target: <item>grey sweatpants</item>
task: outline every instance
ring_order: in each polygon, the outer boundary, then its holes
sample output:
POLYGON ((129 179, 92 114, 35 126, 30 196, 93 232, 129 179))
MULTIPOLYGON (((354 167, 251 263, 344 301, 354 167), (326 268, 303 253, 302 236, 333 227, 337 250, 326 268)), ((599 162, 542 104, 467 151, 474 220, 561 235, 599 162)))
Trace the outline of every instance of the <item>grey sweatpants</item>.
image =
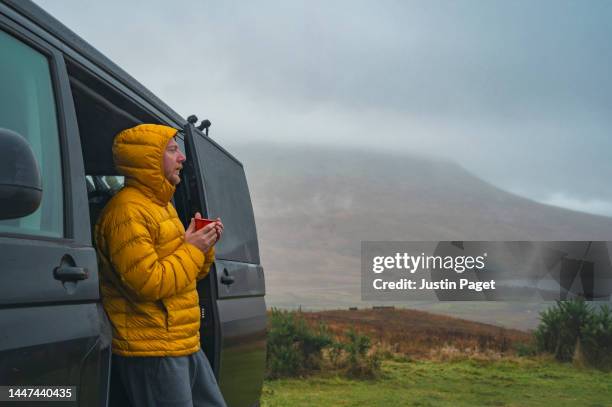
POLYGON ((113 354, 113 363, 117 365, 119 375, 127 393, 131 403, 135 407, 209 407, 226 407, 226 406, 207 358, 201 350, 191 355, 178 357, 124 357, 113 354))

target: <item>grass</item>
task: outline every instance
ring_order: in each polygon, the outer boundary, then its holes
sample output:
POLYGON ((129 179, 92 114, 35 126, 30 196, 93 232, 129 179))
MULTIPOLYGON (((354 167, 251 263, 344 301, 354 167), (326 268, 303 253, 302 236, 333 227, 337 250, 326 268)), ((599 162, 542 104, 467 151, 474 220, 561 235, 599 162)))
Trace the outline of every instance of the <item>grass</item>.
POLYGON ((507 358, 495 361, 465 359, 447 362, 424 360, 411 361, 389 360, 383 362, 383 376, 375 381, 351 380, 332 375, 322 375, 299 379, 285 379, 265 382, 262 398, 262 407, 337 406, 493 406, 580 406, 597 407, 612 406, 612 374, 588 369, 578 369, 568 364, 561 364, 550 359, 540 358, 507 358))

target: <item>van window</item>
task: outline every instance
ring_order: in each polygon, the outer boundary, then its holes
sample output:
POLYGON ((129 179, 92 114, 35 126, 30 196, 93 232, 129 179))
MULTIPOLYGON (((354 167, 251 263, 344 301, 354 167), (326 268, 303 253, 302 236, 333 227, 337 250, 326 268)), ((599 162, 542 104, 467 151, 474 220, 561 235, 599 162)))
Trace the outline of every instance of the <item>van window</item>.
POLYGON ((195 144, 200 158, 200 168, 203 175, 208 215, 211 218, 221 217, 225 227, 223 237, 216 246, 216 258, 255 264, 260 263, 254 216, 246 177, 242 165, 230 158, 206 138, 196 133, 195 144))
POLYGON ((49 61, 45 56, 9 35, 0 31, 0 106, 0 126, 14 131, 25 137, 32 147, 38 162, 42 179, 43 193, 41 205, 36 212, 18 219, 0 221, 0 232, 59 237, 63 237, 63 196, 60 145, 55 103, 50 71, 49 61))

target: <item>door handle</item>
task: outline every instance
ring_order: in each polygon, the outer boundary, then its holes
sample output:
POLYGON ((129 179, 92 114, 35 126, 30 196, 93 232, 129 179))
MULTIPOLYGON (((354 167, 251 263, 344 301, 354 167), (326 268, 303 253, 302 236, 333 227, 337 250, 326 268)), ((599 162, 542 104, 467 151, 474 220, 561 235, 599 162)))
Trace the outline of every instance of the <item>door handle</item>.
POLYGON ((230 285, 234 283, 235 281, 234 277, 230 275, 229 274, 227 269, 224 269, 223 274, 221 277, 221 283, 226 285, 230 285))
POLYGON ((87 279, 89 276, 87 269, 82 267, 68 266, 59 266, 54 269, 54 278, 63 282, 70 281, 78 281, 87 279))
POLYGON ((225 275, 221 277, 221 283, 226 285, 230 285, 234 283, 234 281, 235 281, 233 276, 225 276, 225 275))

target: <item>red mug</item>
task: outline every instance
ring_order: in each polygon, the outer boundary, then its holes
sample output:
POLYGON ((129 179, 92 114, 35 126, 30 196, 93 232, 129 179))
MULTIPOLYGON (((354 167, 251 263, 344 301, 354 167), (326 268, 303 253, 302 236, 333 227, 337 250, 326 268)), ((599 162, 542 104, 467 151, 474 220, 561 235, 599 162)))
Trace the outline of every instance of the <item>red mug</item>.
MULTIPOLYGON (((195 222, 195 229, 196 231, 199 230, 207 225, 211 223, 215 223, 218 221, 204 218, 194 218, 195 222)), ((220 238, 219 233, 217 233, 217 240, 220 238)))

